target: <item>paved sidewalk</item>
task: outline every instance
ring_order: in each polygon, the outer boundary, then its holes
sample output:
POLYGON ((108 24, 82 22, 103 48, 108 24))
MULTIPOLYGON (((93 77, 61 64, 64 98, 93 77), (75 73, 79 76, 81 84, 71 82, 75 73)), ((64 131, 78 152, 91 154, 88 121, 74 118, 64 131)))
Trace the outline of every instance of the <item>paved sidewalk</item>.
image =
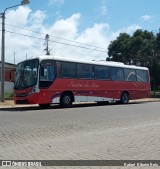
POLYGON ((38 106, 36 105, 30 105, 26 104, 18 105, 14 104, 14 101, 12 100, 5 100, 4 102, 0 102, 0 108, 12 108, 16 107, 14 108, 19 107, 25 107, 38 106))
POLYGON ((6 107, 11 106, 15 106, 14 101, 12 100, 5 100, 4 102, 0 102, 0 107, 6 107))
MULTIPOLYGON (((5 100, 4 102, 0 102, 0 108, 12 108, 16 107, 14 108, 19 107, 32 107, 39 106, 37 104, 31 105, 26 105, 28 104, 24 105, 26 104, 22 105, 15 105, 13 100, 5 100)), ((143 99, 131 100, 128 102, 133 103, 148 102, 159 102, 160 100, 160 98, 147 98, 143 99)), ((75 103, 78 104, 87 104, 90 102, 83 102, 85 103, 79 102, 81 103, 75 103)), ((94 103, 93 101, 92 103, 94 103)))
POLYGON ((160 98, 144 98, 144 99, 130 100, 129 102, 133 103, 134 102, 159 102, 160 100, 160 98))

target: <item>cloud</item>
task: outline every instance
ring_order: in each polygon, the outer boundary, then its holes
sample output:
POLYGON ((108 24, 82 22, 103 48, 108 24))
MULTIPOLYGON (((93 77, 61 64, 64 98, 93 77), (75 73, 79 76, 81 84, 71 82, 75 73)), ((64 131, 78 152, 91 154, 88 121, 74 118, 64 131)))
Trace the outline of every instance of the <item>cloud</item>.
POLYGON ((129 26, 123 30, 127 33, 130 34, 134 32, 138 29, 142 29, 142 27, 140 25, 134 24, 130 26, 129 26))
POLYGON ((51 26, 52 31, 52 35, 54 31, 54 35, 55 34, 60 37, 62 37, 62 36, 69 39, 74 39, 77 35, 77 30, 78 32, 77 28, 79 23, 80 15, 80 13, 76 13, 78 14, 74 14, 69 18, 65 19, 61 19, 56 22, 51 26))
POLYGON ((107 8, 104 4, 101 8, 101 13, 102 15, 106 15, 107 13, 107 8))
POLYGON ((141 26, 136 24, 133 24, 125 28, 123 28, 115 32, 112 32, 111 35, 111 39, 116 39, 119 35, 120 33, 124 33, 124 32, 131 35, 138 29, 142 29, 142 27, 141 26))
POLYGON ((15 10, 9 10, 6 15, 6 20, 8 21, 5 21, 11 24, 18 25, 22 24, 23 25, 27 24, 28 18, 31 12, 31 9, 30 8, 26 6, 26 7, 21 6, 15 10))
POLYGON ((43 42, 37 39, 31 38, 35 36, 39 38, 43 38, 42 37, 39 33, 38 35, 33 32, 27 30, 29 30, 40 31, 43 27, 43 23, 45 18, 46 18, 45 12, 41 11, 32 12, 32 10, 28 7, 22 7, 22 6, 14 10, 9 10, 6 14, 6 22, 5 49, 5 58, 6 62, 10 62, 13 63, 13 54, 15 51, 16 57, 16 63, 25 59, 26 55, 31 56, 37 56, 39 53, 39 49, 42 48, 43 50, 43 42), (25 29, 19 29, 19 27, 23 28, 25 29))
POLYGON ((40 55, 45 55, 44 47, 45 39, 45 35, 48 34, 50 35, 49 47, 51 50, 51 54, 63 57, 76 58, 91 60, 105 60, 107 56, 107 48, 110 42, 116 38, 122 32, 131 33, 141 27, 138 25, 132 25, 126 28, 124 28, 115 32, 111 31, 110 25, 106 23, 96 23, 92 26, 86 28, 80 31, 81 15, 80 13, 76 13, 65 19, 61 18, 55 22, 49 25, 45 23, 47 16, 46 12, 38 10, 34 12, 28 7, 20 7, 15 10, 11 10, 6 13, 6 37, 5 58, 6 62, 14 63, 14 51, 16 58, 16 63, 17 63, 25 59, 27 54, 28 58, 32 57, 36 57, 40 55), (25 29, 20 29, 19 27, 23 28, 25 29), (75 46, 81 46, 79 47, 73 47, 75 46), (89 48, 91 49, 84 49, 89 48))
POLYGON ((49 4, 51 5, 58 4, 64 4, 65 0, 49 0, 49 4))
POLYGON ((101 15, 107 15, 108 11, 107 8, 107 4, 108 0, 103 0, 102 2, 101 11, 101 15))
POLYGON ((145 21, 147 21, 151 19, 152 18, 154 17, 150 15, 145 15, 140 17, 145 21))
POLYGON ((47 17, 46 12, 38 10, 37 11, 31 14, 29 20, 28 18, 28 22, 32 25, 32 24, 36 25, 43 24, 43 22, 47 17))
POLYGON ((58 11, 57 12, 56 10, 55 15, 58 21, 59 20, 63 18, 62 14, 58 11))

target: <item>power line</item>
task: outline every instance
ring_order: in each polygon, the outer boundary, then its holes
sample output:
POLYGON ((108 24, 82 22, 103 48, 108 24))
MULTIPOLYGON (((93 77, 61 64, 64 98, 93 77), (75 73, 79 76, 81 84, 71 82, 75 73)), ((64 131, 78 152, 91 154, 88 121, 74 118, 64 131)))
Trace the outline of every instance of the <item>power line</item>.
POLYGON ((9 33, 10 33, 24 36, 37 39, 41 40, 45 40, 43 38, 35 37, 33 36, 20 33, 9 31, 5 31, 9 33))
MULTIPOLYGON (((52 37, 63 40, 76 43, 87 46, 94 47, 99 49, 106 50, 106 48, 98 47, 96 46, 83 43, 71 40, 70 40, 63 38, 51 35, 49 36, 52 37)), ((9 24, 6 23, 6 25, 20 29, 28 31, 39 34, 45 35, 47 34, 43 33, 35 31, 28 29, 13 25, 9 24)))
MULTIPOLYGON (((95 48, 95 49, 82 46, 75 45, 62 42, 55 41, 51 40, 48 41, 56 43, 69 46, 76 47, 84 49, 93 50, 95 51, 107 53, 107 51, 101 50, 95 48)), ((44 39, 42 38, 37 37, 33 36, 20 33, 10 31, 6 31, 6 32, 15 34, 27 37, 34 38, 39 40, 43 40, 44 42, 44 39)))
POLYGON ((17 26, 9 24, 6 23, 6 25, 20 29, 29 31, 35 33, 39 34, 46 35, 46 34, 35 31, 28 29, 17 26))

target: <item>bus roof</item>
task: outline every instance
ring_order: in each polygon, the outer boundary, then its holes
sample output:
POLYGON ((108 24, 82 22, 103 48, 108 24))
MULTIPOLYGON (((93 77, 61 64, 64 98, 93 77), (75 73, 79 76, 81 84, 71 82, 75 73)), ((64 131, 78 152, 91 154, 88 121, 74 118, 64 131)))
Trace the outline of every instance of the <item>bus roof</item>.
MULTIPOLYGON (((147 67, 143 67, 132 65, 124 65, 126 64, 119 62, 107 61, 103 61, 91 60, 93 61, 87 60, 77 59, 62 57, 55 56, 49 55, 50 56, 46 55, 41 56, 37 57, 40 61, 48 59, 52 60, 65 61, 79 63, 90 64, 97 65, 108 66, 119 67, 126 68, 135 69, 148 70, 148 68, 147 67)), ((28 60, 30 60, 29 58, 28 60)))

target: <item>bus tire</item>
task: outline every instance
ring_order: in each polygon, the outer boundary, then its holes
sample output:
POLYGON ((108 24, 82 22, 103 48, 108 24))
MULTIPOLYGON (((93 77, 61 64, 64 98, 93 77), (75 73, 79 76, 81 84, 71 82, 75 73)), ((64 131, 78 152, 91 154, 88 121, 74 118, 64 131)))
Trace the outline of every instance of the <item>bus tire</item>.
POLYGON ((129 102, 129 96, 128 92, 123 92, 121 96, 120 103, 123 104, 128 104, 129 102))
POLYGON ((46 109, 50 107, 50 104, 39 104, 39 107, 43 109, 46 109))
POLYGON ((66 108, 68 108, 72 106, 73 97, 72 97, 71 93, 67 92, 63 94, 62 95, 60 101, 60 106, 66 108))

